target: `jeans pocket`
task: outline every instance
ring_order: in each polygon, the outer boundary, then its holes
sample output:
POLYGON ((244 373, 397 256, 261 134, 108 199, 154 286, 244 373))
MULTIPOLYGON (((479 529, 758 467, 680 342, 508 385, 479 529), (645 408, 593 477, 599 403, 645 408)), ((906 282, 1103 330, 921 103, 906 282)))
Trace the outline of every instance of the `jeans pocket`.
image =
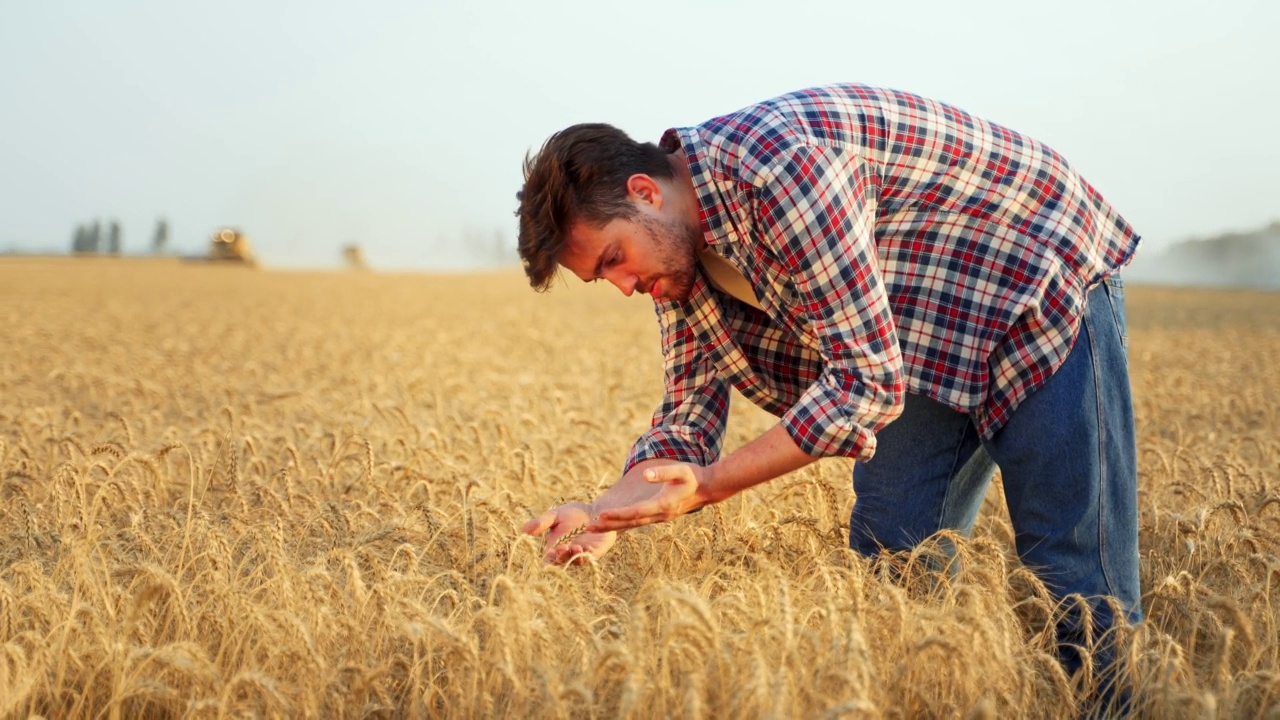
POLYGON ((1127 331, 1127 322, 1125 312, 1125 298, 1123 281, 1119 274, 1113 274, 1104 281, 1105 288, 1114 319, 1115 327, 1120 339, 1122 348, 1126 355, 1129 347, 1127 331))

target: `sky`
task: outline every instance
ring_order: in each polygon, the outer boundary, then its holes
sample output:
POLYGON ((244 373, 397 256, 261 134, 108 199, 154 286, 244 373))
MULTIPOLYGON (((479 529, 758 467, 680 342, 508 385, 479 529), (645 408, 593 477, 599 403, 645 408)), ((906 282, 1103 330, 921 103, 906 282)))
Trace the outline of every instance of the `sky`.
POLYGON ((1280 217, 1280 3, 1260 0, 1013 2, 915 1, 561 2, 258 0, 0 0, 0 250, 65 251, 79 222, 120 220, 125 252, 146 252, 158 217, 169 220, 173 249, 199 254, 220 225, 240 226, 269 267, 336 267, 343 243, 359 242, 376 269, 461 269, 491 262, 499 247, 514 248, 522 159, 551 133, 576 122, 608 121, 639 139, 656 140, 667 127, 691 125, 789 90, 842 80, 903 89, 952 104, 1041 140, 1062 153, 1144 236, 1147 253, 1184 239, 1259 227, 1280 217))

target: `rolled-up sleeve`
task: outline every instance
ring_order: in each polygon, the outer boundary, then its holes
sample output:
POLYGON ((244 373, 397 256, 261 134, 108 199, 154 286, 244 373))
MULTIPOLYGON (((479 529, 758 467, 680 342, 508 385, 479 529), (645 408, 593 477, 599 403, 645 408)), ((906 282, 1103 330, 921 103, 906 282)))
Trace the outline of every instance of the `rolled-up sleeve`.
POLYGON ((791 309, 793 323, 809 327, 825 365, 820 376, 781 418, 788 433, 801 449, 814 457, 843 456, 867 460, 875 453, 875 432, 901 414, 905 390, 903 362, 888 298, 878 264, 873 230, 879 187, 874 170, 859 156, 830 147, 800 146, 783 152, 755 184, 755 213, 760 237, 789 275, 798 298, 791 309))
POLYGON ((662 458, 708 466, 719 458, 728 410, 729 396, 727 384, 719 378, 709 357, 701 348, 683 312, 674 303, 663 303, 656 306, 661 332, 661 342, 664 361, 664 397, 653 417, 650 429, 640 436, 634 444, 625 462, 624 474, 638 463, 649 459, 662 458))

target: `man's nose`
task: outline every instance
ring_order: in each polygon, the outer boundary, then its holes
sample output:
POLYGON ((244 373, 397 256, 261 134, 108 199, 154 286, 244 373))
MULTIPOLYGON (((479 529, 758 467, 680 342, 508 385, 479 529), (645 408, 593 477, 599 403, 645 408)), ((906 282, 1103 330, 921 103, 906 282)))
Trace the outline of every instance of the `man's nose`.
POLYGON ((610 280, 626 297, 630 297, 637 287, 639 280, 637 276, 633 275, 621 275, 623 276, 610 278, 610 280))

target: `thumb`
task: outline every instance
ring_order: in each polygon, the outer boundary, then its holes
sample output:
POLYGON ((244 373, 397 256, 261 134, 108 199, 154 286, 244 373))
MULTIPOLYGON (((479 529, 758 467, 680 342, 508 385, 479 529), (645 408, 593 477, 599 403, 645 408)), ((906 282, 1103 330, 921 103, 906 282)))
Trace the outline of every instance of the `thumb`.
POLYGON ((650 483, 663 483, 674 481, 689 479, 691 474, 685 465, 664 465, 645 470, 643 476, 646 481, 650 483))
POLYGON ((536 518, 530 520, 521 528, 521 532, 531 535, 540 535, 553 525, 557 516, 552 509, 540 515, 536 518))

